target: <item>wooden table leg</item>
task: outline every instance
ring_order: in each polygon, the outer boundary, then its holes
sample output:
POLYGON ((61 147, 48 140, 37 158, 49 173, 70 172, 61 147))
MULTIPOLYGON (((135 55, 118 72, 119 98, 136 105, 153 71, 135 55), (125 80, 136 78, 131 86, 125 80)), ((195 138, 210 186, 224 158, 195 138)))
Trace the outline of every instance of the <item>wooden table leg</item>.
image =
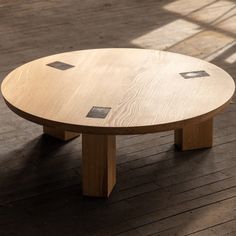
POLYGON ((61 140, 66 141, 67 141, 79 136, 81 134, 72 132, 68 131, 65 131, 65 130, 52 127, 43 126, 43 132, 46 134, 61 140))
POLYGON ((112 135, 100 135, 82 134, 82 154, 83 190, 83 194, 87 196, 102 197, 108 197, 110 194, 116 182, 116 137, 112 135))
POLYGON ((209 119, 209 120, 193 125, 187 126, 181 129, 175 130, 175 145, 179 148, 184 151, 187 150, 199 149, 204 148, 208 148, 212 147, 213 141, 213 119, 209 119))

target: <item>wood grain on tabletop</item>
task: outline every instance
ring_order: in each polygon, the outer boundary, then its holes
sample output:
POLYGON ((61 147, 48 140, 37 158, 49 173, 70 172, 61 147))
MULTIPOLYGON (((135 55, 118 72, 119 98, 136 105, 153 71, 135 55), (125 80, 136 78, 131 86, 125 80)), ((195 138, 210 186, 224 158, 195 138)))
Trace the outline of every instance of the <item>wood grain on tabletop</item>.
POLYGON ((12 71, 5 79, 2 84, 2 93, 9 106, 20 116, 46 126, 55 126, 71 131, 89 133, 132 134, 154 132, 179 128, 191 122, 199 122, 210 118, 222 110, 230 100, 234 92, 235 85, 231 77, 224 71, 218 67, 202 60, 178 54, 154 50, 134 49, 96 49, 76 51, 49 56, 25 64, 12 71), (93 106, 112 108, 104 119, 87 118, 87 114, 93 106), (180 73, 204 70, 211 76, 188 79, 183 78, 180 73), (61 70, 46 65, 58 61, 74 66, 66 70, 61 70))

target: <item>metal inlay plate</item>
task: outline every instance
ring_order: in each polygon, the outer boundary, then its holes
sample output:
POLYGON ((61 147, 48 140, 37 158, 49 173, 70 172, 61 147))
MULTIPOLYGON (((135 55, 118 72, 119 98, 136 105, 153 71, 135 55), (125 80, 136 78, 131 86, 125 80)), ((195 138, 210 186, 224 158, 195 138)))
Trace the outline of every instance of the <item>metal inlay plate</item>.
POLYGON ((54 61, 56 62, 53 62, 46 65, 60 70, 66 70, 71 68, 75 66, 62 62, 58 61, 54 61))
POLYGON ((202 70, 203 71, 196 71, 186 72, 180 73, 181 76, 186 79, 196 78, 210 76, 207 72, 202 70))
POLYGON ((110 107, 103 107, 93 106, 89 112, 88 113, 86 117, 93 118, 105 118, 111 109, 110 107))

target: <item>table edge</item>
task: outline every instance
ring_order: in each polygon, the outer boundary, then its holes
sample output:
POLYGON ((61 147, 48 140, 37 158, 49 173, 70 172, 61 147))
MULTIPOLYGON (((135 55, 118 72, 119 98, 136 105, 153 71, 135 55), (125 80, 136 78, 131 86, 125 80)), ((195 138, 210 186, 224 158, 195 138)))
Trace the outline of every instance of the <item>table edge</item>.
POLYGON ((234 95, 234 92, 228 101, 227 101, 221 106, 207 113, 198 116, 183 120, 168 123, 151 125, 140 126, 122 127, 112 127, 92 126, 80 125, 65 123, 57 121, 46 119, 41 117, 35 116, 29 113, 23 111, 17 108, 9 102, 3 97, 6 104, 9 108, 11 110, 18 115, 23 118, 39 125, 53 127, 69 131, 88 134, 93 134, 122 135, 126 135, 141 134, 161 132, 166 131, 180 129, 188 125, 193 125, 204 121, 212 118, 218 114, 226 108, 230 103, 234 95))

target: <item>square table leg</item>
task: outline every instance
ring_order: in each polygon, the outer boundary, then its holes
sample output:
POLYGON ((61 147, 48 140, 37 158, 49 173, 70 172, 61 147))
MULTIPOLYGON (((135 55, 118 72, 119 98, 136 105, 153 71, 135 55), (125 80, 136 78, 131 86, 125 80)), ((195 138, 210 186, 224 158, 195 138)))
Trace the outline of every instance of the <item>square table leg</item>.
POLYGON ((81 134, 77 133, 68 131, 66 131, 62 129, 53 127, 43 126, 43 131, 44 133, 53 137, 64 141, 68 141, 74 138, 79 136, 81 134))
POLYGON ((83 185, 83 194, 87 196, 100 197, 108 197, 110 194, 116 182, 116 137, 113 135, 102 135, 82 134, 82 163, 83 185))
POLYGON ((197 124, 186 126, 181 129, 175 130, 175 145, 179 148, 184 151, 189 150, 205 148, 209 148, 212 147, 213 141, 213 120, 212 118, 210 119, 205 121, 197 124))

